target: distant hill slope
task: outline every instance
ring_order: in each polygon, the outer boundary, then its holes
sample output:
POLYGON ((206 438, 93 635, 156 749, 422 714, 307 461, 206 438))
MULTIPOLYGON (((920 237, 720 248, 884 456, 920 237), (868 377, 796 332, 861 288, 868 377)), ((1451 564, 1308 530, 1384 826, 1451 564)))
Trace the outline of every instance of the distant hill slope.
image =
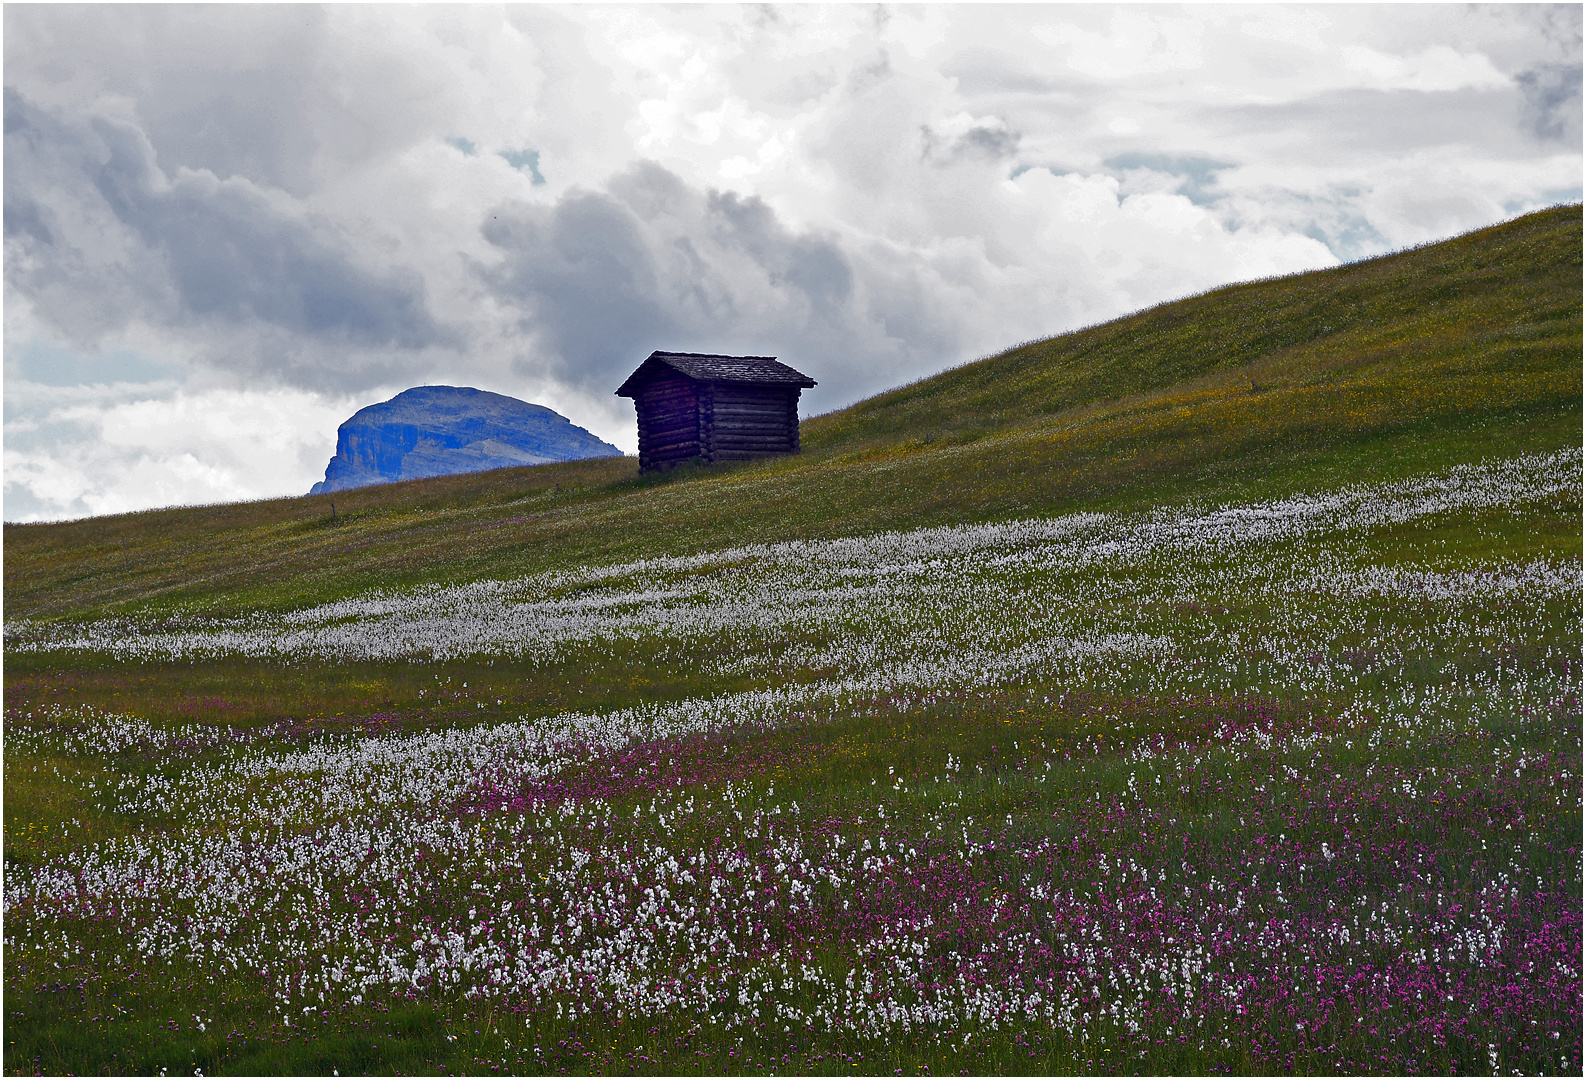
POLYGON ((327 467, 324 481, 315 484, 309 494, 314 495, 393 482, 589 458, 621 455, 621 451, 550 409, 507 396, 467 387, 424 386, 406 390, 389 400, 359 410, 338 428, 337 450, 327 467))
POLYGON ((937 439, 970 436, 1178 387, 1180 394, 1250 397, 1236 412, 1275 392, 1291 407, 1306 399, 1317 423, 1346 431, 1368 421, 1365 413, 1410 393, 1412 411, 1433 403, 1417 399, 1422 390, 1438 399, 1467 392, 1470 408, 1502 399, 1504 390, 1564 373, 1558 348, 1578 358, 1581 305, 1581 206, 1575 205, 1542 212, 1435 244, 1337 268, 1225 287, 1070 334, 1031 343, 866 400, 813 422, 801 431, 805 447, 856 447, 934 433, 937 439), (1304 389, 1330 386, 1345 398, 1307 399, 1304 389))
MULTIPOLYGON (((180 605, 219 613, 316 602, 377 587, 507 576, 584 562, 692 552, 749 542, 865 534, 885 529, 1169 503, 1248 500, 1436 469, 1466 461, 1581 445, 1582 219, 1579 205, 1549 210, 1430 246, 1320 272, 1231 286, 972 363, 802 424, 802 455, 639 478, 634 460, 611 458, 399 483, 338 494, 334 519, 325 498, 313 497, 4 527, 6 615, 50 618, 180 605)), ((1559 510, 1562 530, 1580 536, 1579 501, 1559 510)))

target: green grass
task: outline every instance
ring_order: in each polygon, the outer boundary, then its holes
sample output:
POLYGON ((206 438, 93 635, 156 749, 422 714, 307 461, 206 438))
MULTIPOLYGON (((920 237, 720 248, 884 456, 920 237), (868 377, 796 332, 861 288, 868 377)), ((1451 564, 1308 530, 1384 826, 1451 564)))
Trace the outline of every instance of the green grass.
POLYGON ((1228 287, 982 360, 803 423, 799 457, 639 477, 632 459, 607 459, 410 482, 342 493, 318 497, 138 513, 63 523, 5 526, 5 590, 9 616, 49 619, 128 611, 284 609, 382 587, 512 576, 531 571, 776 540, 861 535, 889 529, 1163 503, 1243 501, 1425 471, 1460 462, 1579 444, 1581 437, 1581 208, 1570 205, 1434 245, 1331 270, 1228 287))
MULTIPOLYGON (((344 825, 392 834, 441 866, 405 894, 379 873, 333 880, 230 863, 196 899, 175 886, 113 910, 25 904, 7 909, 3 1067, 6 1074, 644 1073, 648 1074, 1490 1072, 1580 1072, 1580 600, 1544 589, 1372 598, 1326 584, 1355 571, 1426 573, 1436 580, 1582 563, 1580 486, 1551 494, 1207 556, 1145 551, 1092 567, 960 565, 836 620, 695 633, 660 621, 638 638, 595 638, 541 657, 474 655, 443 661, 212 657, 138 661, 95 652, 8 652, 5 663, 4 854, 13 883, 133 841, 165 857, 294 846, 344 825), (821 889, 807 923, 771 910, 765 939, 729 923, 736 947, 801 955, 831 978, 889 968, 857 951, 879 921, 927 909, 932 964, 1029 936, 1055 949, 1074 909, 1110 922, 1106 944, 1165 956, 1207 927, 1240 940, 1216 960, 1249 974, 1259 1020, 1206 1004, 1190 1030, 1169 1010, 1136 1009, 1141 1030, 1102 1017, 1082 1040, 1047 1022, 924 1024, 875 1036, 773 1025, 724 1003, 620 1017, 610 996, 576 1017, 522 998, 468 998, 439 986, 276 995, 319 948, 295 921, 400 913, 409 923, 468 930, 476 902, 576 904, 611 880, 570 870, 570 851, 613 859, 652 849, 766 861, 791 834, 816 858, 835 834, 852 850, 883 831, 962 872, 916 883, 907 865, 821 889), (450 805, 324 806, 312 767, 201 789, 239 761, 411 733, 487 733, 505 720, 676 707, 761 688, 799 691, 773 725, 745 721, 567 759, 554 772, 576 814, 450 805), (950 658, 1095 632, 1158 635, 1172 642, 1146 655, 1040 662, 1007 674, 830 694, 818 684, 940 649, 950 658), (133 929, 229 915, 227 873, 252 890, 232 934, 270 927, 269 977, 199 956, 130 947, 133 929), (1476 910, 1510 931, 1501 979, 1462 950, 1476 910), (149 721, 150 739, 94 743, 121 715, 149 721), (1439 977, 1392 998, 1358 973, 1439 977), (440 859, 430 826, 472 829, 475 842, 440 859), (1309 926, 1404 933, 1336 947, 1309 926), (1287 928, 1299 945, 1241 936, 1247 921, 1287 928), (165 804, 112 793, 175 792, 165 804), (1230 885, 1250 900, 1232 920, 1230 885)), ((7 615, 49 621, 135 612, 138 625, 190 625, 193 614, 273 613, 374 588, 480 579, 756 542, 1104 509, 1120 530, 1156 511, 1278 498, 1581 445, 1581 214, 1569 206, 1415 251, 1335 270, 1230 287, 968 365, 805 423, 800 457, 638 478, 632 460, 581 462, 385 486, 318 497, 5 527, 7 615)), ((731 600, 780 570, 746 557, 545 591, 545 603, 645 586, 731 600)), ((854 578, 798 578, 813 593, 882 582, 857 562, 854 578)), ((815 1009, 819 997, 801 984, 777 1004, 815 1009)))

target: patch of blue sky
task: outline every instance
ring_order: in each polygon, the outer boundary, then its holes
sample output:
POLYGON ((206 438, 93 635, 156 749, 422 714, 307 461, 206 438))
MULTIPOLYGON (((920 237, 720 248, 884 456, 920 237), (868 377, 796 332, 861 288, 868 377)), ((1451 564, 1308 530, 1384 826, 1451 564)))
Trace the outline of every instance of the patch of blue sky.
POLYGON ((148 384, 182 379, 184 372, 179 366, 159 361, 132 350, 114 350, 101 353, 84 353, 34 339, 6 353, 7 375, 24 381, 56 387, 127 384, 148 384))
POLYGON ((1394 245, 1385 237, 1363 216, 1352 216, 1339 221, 1324 223, 1315 221, 1303 231, 1305 235, 1322 243, 1342 262, 1352 262, 1377 256, 1394 249, 1394 245))
POLYGON ((1162 173, 1179 178, 1176 190, 1197 205, 1206 206, 1213 204, 1219 197, 1215 190, 1219 171, 1233 167, 1232 163, 1205 157, 1131 152, 1106 159, 1102 165, 1119 174, 1140 170, 1162 173))
POLYGON ((1016 180, 1025 173, 1035 169, 1044 169, 1055 176, 1059 176, 1084 171, 1067 165, 1048 163, 1030 163, 1026 162, 1018 165, 1009 173, 1009 180, 1016 180))
POLYGON ((527 171, 533 185, 545 185, 546 180, 539 170, 540 153, 536 150, 526 149, 513 151, 499 151, 499 156, 515 169, 521 171, 527 171))
POLYGON ((0 497, 0 514, 6 524, 23 523, 40 520, 70 520, 92 516, 94 512, 83 499, 77 498, 65 504, 42 499, 22 484, 7 482, 0 497))
POLYGON ((92 420, 78 416, 63 418, 54 413, 42 415, 14 415, 11 403, 7 401, 5 432, 6 445, 12 450, 27 450, 50 446, 62 441, 82 442, 99 439, 100 427, 92 420))
POLYGON ((1503 203, 1506 214, 1514 216, 1530 212, 1542 206, 1582 203, 1583 197, 1583 187, 1579 185, 1569 188, 1560 188, 1544 190, 1536 199, 1512 199, 1503 203))

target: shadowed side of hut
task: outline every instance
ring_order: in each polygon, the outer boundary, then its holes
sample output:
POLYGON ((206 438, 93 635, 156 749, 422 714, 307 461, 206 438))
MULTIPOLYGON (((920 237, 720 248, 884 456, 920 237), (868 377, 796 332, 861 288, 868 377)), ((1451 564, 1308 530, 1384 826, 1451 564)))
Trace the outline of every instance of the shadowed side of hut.
POLYGON ((802 389, 816 385, 813 380, 773 358, 655 352, 629 378, 616 394, 633 398, 637 414, 641 473, 666 468, 697 458, 707 463, 749 459, 769 454, 799 452, 798 402, 802 389))
POLYGON ((658 375, 646 383, 643 393, 635 397, 638 425, 640 469, 647 472, 703 456, 703 443, 700 436, 701 397, 698 384, 683 376, 673 373, 658 375))

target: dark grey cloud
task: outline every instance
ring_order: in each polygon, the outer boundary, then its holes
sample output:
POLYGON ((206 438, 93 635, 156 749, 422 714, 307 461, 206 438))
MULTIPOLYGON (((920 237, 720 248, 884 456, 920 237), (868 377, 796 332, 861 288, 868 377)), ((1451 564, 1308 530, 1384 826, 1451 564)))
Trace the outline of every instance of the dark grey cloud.
POLYGON ((47 221, 54 215, 36 200, 30 186, 19 178, 19 172, 26 176, 26 168, 19 169, 17 159, 30 160, 48 152, 48 133, 38 122, 38 113, 29 107, 18 92, 8 86, 3 90, 3 129, 6 154, 13 159, 5 174, 4 191, 4 233, 7 238, 15 237, 46 245, 55 243, 55 232, 47 221))
POLYGON ((833 359, 853 345, 862 315, 856 306, 855 267, 835 239, 790 231, 761 199, 694 189, 664 168, 645 162, 613 178, 606 193, 573 192, 551 205, 515 204, 498 208, 485 225, 485 237, 503 254, 501 264, 480 271, 496 297, 523 313, 518 327, 535 345, 522 362, 526 374, 548 370, 554 377, 594 393, 613 388, 651 350, 760 351, 833 359))
POLYGON ((301 83, 278 71, 244 70, 230 75, 224 87, 183 100, 154 99, 149 137, 168 166, 210 171, 220 176, 239 176, 301 196, 312 190, 312 163, 319 144, 304 119, 308 112, 301 83))
POLYGON ((290 196, 244 179, 184 168, 167 176, 142 130, 128 122, 99 116, 78 120, 57 119, 9 86, 5 92, 7 283, 31 297, 41 315, 70 337, 80 305, 56 305, 57 286, 68 285, 74 300, 90 294, 94 275, 117 277, 98 297, 103 330, 138 320, 174 328, 219 322, 238 328, 269 328, 318 346, 413 350, 451 342, 454 336, 437 324, 426 307, 424 284, 412 270, 362 265, 350 256, 332 224, 307 212, 290 196), (85 250, 82 230, 74 240, 50 225, 63 207, 82 219, 116 227, 103 250, 85 250))
MULTIPOLYGON (((6 173, 4 188, 4 235, 8 241, 15 237, 19 244, 47 247, 55 243, 56 230, 51 228, 50 220, 54 215, 36 200, 23 183, 13 182, 16 175, 14 164, 6 173)), ((24 118, 20 97, 7 87, 4 92, 4 137, 7 154, 14 154, 24 143, 29 151, 37 150, 40 132, 24 118)))
POLYGON ((244 178, 303 197, 313 188, 316 159, 324 151, 316 128, 338 107, 334 95, 325 93, 326 9, 312 5, 8 4, 4 12, 7 82, 47 91, 93 77, 99 91, 136 101, 138 122, 168 172, 184 167, 244 178))
POLYGON ((999 160, 1013 157, 1019 149, 1020 134, 994 123, 981 122, 973 125, 961 134, 951 135, 940 133, 928 124, 921 126, 922 159, 937 164, 946 164, 966 157, 999 160))
POLYGON ((718 243, 725 249, 747 253, 764 272, 772 288, 791 291, 810 303, 815 319, 839 318, 853 294, 853 273, 847 259, 833 241, 813 235, 795 235, 780 224, 771 208, 758 197, 743 198, 734 193, 710 192, 706 202, 706 218, 718 243))
POLYGON ((247 180, 219 179, 209 172, 183 172, 168 182, 160 173, 145 142, 129 128, 100 120, 93 125, 109 157, 90 179, 111 210, 163 258, 185 314, 199 317, 216 315, 239 323, 264 322, 308 337, 371 346, 418 348, 435 343, 442 336, 425 309, 422 283, 412 271, 371 272, 356 266, 321 236, 326 223, 290 215, 247 180))
POLYGON ((1582 91, 1583 69, 1581 63, 1542 65, 1523 72, 1515 78, 1523 94, 1523 118, 1530 130, 1540 139, 1558 140, 1574 150, 1582 146, 1582 91))
POLYGON ((642 224, 629 209, 607 194, 577 193, 550 207, 504 207, 485 225, 485 237, 507 256, 501 265, 486 272, 485 278, 497 295, 525 313, 519 328, 536 341, 536 356, 559 378, 589 391, 610 382, 620 371, 678 334, 677 310, 663 295, 657 263, 642 234, 642 224))

